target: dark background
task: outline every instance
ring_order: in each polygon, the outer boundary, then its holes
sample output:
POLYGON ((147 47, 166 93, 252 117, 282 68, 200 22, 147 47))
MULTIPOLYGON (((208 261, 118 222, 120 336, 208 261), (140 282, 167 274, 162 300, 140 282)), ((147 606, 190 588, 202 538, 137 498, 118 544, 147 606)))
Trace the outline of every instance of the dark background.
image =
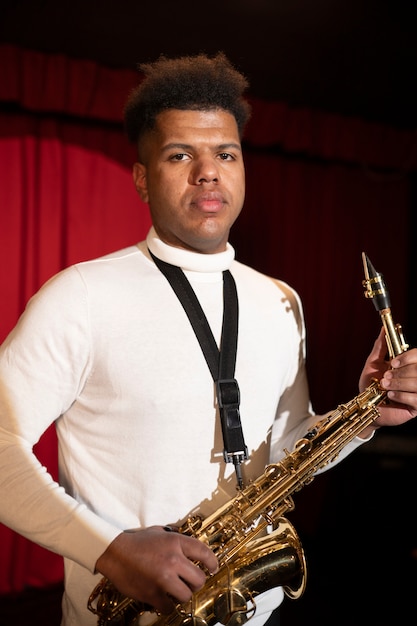
MULTIPOLYGON (((227 0, 198 3, 190 0, 149 2, 134 0, 111 2, 88 1, 14 0, 0 2, 0 43, 10 43, 47 53, 61 53, 75 58, 90 59, 109 67, 134 69, 137 63, 151 61, 161 54, 172 55, 223 50, 251 82, 251 95, 264 99, 283 101, 293 107, 307 107, 378 122, 400 128, 414 129, 417 125, 417 95, 415 87, 417 54, 415 3, 354 0, 227 0)), ((308 561, 308 585, 304 597, 294 602, 287 600, 281 611, 281 626, 301 626, 319 623, 323 626, 396 625, 412 623, 417 579, 415 521, 413 502, 417 447, 415 434, 404 429, 394 440, 381 437, 327 474, 320 476, 296 498, 296 508, 291 516, 301 537, 308 561)), ((0 605, 0 626, 35 624, 58 626, 60 589, 7 598, 0 605)), ((388 216, 388 222, 395 224, 395 216, 388 216)))
POLYGON ((292 106, 303 106, 360 117, 402 127, 415 128, 417 120, 417 98, 415 86, 417 57, 415 3, 402 1, 360 0, 217 0, 201 4, 194 0, 166 1, 125 0, 101 2, 96 0, 4 0, 0 4, 0 42, 16 44, 43 52, 62 53, 72 57, 94 60, 109 67, 134 69, 137 63, 151 61, 161 54, 172 55, 223 50, 250 80, 252 93, 260 98, 285 101, 292 106))

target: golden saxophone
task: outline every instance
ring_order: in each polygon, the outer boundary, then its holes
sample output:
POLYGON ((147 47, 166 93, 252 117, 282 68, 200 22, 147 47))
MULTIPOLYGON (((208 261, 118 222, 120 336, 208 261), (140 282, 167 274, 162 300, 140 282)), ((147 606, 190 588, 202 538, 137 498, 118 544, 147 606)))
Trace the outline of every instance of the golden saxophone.
MULTIPOLYGON (((386 399, 386 393, 375 379, 363 392, 319 421, 296 443, 293 451, 284 450, 285 456, 280 462, 268 465, 261 476, 243 488, 239 488, 233 498, 208 517, 191 516, 178 531, 196 537, 212 549, 219 561, 218 573, 209 576, 203 588, 196 592, 188 603, 178 605, 168 617, 154 612, 152 626, 212 626, 218 622, 227 626, 242 626, 256 613, 256 598, 260 593, 275 587, 282 586, 287 596, 295 600, 303 594, 306 584, 306 564, 303 550, 295 529, 283 515, 294 508, 292 495, 314 479, 315 473, 337 457, 342 449, 379 416, 378 406, 386 399)), ((103 578, 91 594, 88 603, 88 609, 98 616, 98 626, 139 626, 141 616, 151 608, 118 592, 108 579, 103 578)), ((373 299, 385 330, 388 352, 391 358, 407 350, 409 346, 405 342, 400 325, 393 323, 389 296, 382 275, 376 272, 367 256, 363 254, 365 296, 373 299)))

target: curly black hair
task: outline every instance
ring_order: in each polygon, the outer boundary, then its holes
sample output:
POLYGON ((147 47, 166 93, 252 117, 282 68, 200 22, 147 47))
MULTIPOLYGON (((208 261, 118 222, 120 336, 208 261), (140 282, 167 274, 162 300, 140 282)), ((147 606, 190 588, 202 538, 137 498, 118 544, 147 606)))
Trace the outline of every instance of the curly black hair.
POLYGON ((223 52, 219 52, 211 59, 205 54, 175 58, 168 58, 162 55, 153 63, 140 64, 138 68, 144 76, 143 81, 132 92, 127 101, 124 112, 125 127, 129 141, 136 144, 145 132, 154 128, 156 116, 165 109, 204 110, 223 109, 235 116, 240 136, 242 136, 245 125, 250 116, 251 107, 242 95, 249 85, 246 77, 234 68, 223 52))

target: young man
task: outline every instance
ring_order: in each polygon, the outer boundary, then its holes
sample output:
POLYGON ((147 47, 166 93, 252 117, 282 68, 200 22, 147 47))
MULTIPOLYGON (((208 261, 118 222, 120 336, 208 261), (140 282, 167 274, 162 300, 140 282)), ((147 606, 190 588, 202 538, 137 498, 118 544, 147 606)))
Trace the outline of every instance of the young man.
MULTIPOLYGON (((299 298, 290 287, 237 262, 227 237, 243 206, 245 185, 241 138, 250 111, 243 97, 247 82, 220 53, 212 59, 205 56, 160 60, 141 68, 146 76, 126 106, 126 128, 139 153, 132 172, 137 191, 150 207, 153 224, 146 241, 108 256, 68 268, 47 282, 33 299, 0 350, 0 452, 1 456, 0 519, 18 532, 65 557, 65 591, 63 603, 63 626, 95 625, 98 619, 87 608, 88 597, 103 575, 121 592, 168 614, 176 602, 187 602, 219 565, 211 549, 195 538, 167 530, 166 524, 178 525, 193 512, 208 516, 236 494, 236 483, 246 484, 261 475, 267 463, 278 460, 318 419, 310 407, 304 362, 304 324, 299 298), (232 368, 231 413, 222 407, 230 390, 218 385, 182 304, 164 272, 173 266, 184 290, 183 276, 191 285, 210 327, 222 355, 237 340, 223 321, 223 310, 235 315, 234 284, 238 299, 238 328, 236 365, 232 368), (31 448, 52 422, 56 424, 59 442, 60 485, 56 484, 34 456, 31 448)), ((369 438, 377 426, 401 424, 417 415, 417 350, 409 350, 388 364, 384 360, 386 345, 382 331, 359 379, 362 391, 376 375, 387 392, 391 403, 380 408, 378 420, 344 448, 343 457, 369 438)), ((283 597, 281 586, 261 593, 252 625, 263 624, 283 597)))

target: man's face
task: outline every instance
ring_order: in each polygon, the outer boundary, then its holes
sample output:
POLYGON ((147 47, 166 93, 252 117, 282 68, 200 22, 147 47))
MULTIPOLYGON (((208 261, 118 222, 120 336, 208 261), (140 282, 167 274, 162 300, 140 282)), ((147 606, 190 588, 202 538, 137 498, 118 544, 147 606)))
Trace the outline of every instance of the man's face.
POLYGON ((165 242, 174 246, 203 253, 214 253, 224 251, 230 229, 240 212, 244 201, 245 187, 245 174, 240 140, 234 116, 224 110, 202 111, 169 109, 158 115, 155 129, 147 134, 140 147, 141 162, 134 165, 133 175, 136 188, 143 200, 149 204, 153 224, 158 235, 165 242))

